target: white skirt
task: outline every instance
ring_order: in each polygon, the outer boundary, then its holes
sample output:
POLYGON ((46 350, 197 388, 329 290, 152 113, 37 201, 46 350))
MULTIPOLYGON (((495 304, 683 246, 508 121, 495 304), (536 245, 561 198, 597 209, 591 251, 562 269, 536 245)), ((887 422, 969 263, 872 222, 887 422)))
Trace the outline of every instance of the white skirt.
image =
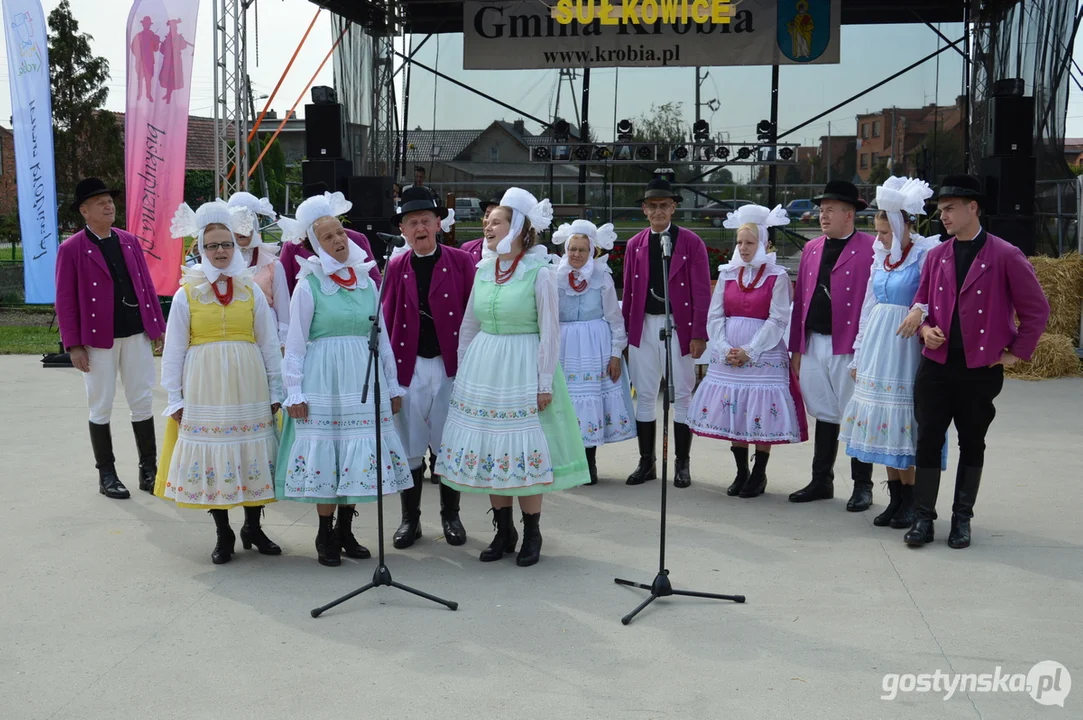
POLYGON ((616 383, 607 376, 607 368, 612 355, 611 332, 609 325, 603 318, 593 320, 561 323, 560 361, 585 447, 592 447, 624 441, 636 437, 635 415, 630 392, 627 368, 623 362, 621 377, 616 383))

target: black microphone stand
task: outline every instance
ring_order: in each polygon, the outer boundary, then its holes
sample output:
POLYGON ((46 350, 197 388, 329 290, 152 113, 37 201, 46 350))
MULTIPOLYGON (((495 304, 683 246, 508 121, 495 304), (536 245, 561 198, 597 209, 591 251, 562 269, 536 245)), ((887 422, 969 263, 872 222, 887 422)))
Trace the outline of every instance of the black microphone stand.
MULTIPOLYGON (((370 377, 374 379, 373 388, 374 411, 376 419, 376 457, 378 532, 378 563, 371 582, 321 607, 311 610, 311 616, 316 619, 324 612, 371 589, 382 586, 390 586, 445 606, 451 610, 457 610, 459 603, 446 600, 402 584, 393 580, 385 561, 383 489, 382 434, 381 409, 381 392, 379 376, 379 344, 382 316, 382 297, 386 281, 380 283, 377 299, 375 316, 369 316, 372 321, 369 339, 369 354, 362 396, 362 403, 367 401, 370 377)), ((389 243, 384 259, 386 267, 394 246, 389 243)))
POLYGON ((630 613, 621 618, 622 624, 627 625, 645 608, 660 597, 684 596, 733 601, 739 603, 745 603, 745 596, 716 594, 673 589, 665 560, 666 544, 668 447, 670 406, 675 397, 671 349, 673 330, 669 288, 669 263, 672 253, 672 243, 667 232, 662 234, 662 272, 664 280, 663 298, 654 297, 663 301, 665 324, 659 335, 664 345, 666 386, 663 396, 663 418, 660 526, 659 570, 651 585, 618 578, 614 579, 616 584, 629 586, 650 591, 650 595, 630 613))

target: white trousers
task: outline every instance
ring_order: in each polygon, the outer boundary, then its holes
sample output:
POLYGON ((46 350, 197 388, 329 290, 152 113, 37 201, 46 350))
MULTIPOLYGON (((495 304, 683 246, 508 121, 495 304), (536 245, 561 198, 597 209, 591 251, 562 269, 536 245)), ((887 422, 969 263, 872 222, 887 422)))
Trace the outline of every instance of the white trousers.
POLYGON ((115 339, 113 347, 108 349, 88 348, 90 371, 83 374, 88 398, 90 423, 106 424, 110 422, 116 389, 116 379, 119 372, 132 422, 139 422, 152 417, 152 390, 157 378, 151 342, 145 333, 128 337, 115 339))
POLYGON ((806 345, 806 351, 801 358, 799 380, 804 401, 808 414, 817 420, 840 425, 848 403, 854 393, 855 383, 850 374, 849 366, 854 354, 833 355, 832 336, 810 333, 806 345))
MULTIPOLYGON (((639 347, 629 346, 629 369, 631 382, 635 386, 637 399, 636 410, 636 420, 640 422, 651 422, 657 419, 657 401, 660 389, 660 383, 665 371, 665 347, 660 335, 665 323, 665 316, 646 314, 644 318, 643 328, 639 347)), ((671 347, 674 378, 674 402, 672 418, 673 423, 686 424, 691 395, 695 385, 695 362, 691 355, 681 355, 678 337, 674 327, 671 347)))
POLYGON ((404 396, 401 410, 395 417, 395 425, 406 452, 411 470, 416 470, 420 468, 428 450, 438 451, 447 417, 454 380, 447 376, 443 359, 438 357, 432 359, 417 357, 413 376, 404 396))

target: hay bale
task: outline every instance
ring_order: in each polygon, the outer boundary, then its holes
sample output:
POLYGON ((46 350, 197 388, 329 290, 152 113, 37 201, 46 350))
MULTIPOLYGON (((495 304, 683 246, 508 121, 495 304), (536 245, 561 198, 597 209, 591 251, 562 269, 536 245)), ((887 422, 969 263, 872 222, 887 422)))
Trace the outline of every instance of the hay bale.
POLYGON ((1071 253, 1059 258, 1036 256, 1030 259, 1050 306, 1050 318, 1045 331, 1051 334, 1065 336, 1078 347, 1080 340, 1081 300, 1083 302, 1083 257, 1078 253, 1071 253))
POLYGON ((1039 380, 1080 375, 1081 369, 1080 358, 1076 355, 1074 342, 1067 335, 1044 333, 1041 337, 1030 361, 1022 361, 1005 369, 1005 376, 1016 379, 1029 380, 1039 380))

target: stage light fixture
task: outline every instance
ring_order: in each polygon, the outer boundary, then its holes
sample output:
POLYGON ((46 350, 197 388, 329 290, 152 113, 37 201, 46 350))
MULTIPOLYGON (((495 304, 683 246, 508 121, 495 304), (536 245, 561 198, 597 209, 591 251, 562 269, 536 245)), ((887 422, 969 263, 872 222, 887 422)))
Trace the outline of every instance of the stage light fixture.
POLYGON ((540 161, 546 161, 550 159, 551 154, 549 148, 545 146, 536 146, 533 151, 533 159, 540 161))
POLYGON ((738 158, 742 160, 746 160, 752 156, 753 152, 751 148, 745 146, 738 149, 738 158))
POLYGON ((779 150, 779 156, 783 161, 787 161, 791 160, 794 156, 794 152, 792 148, 788 147, 784 147, 779 150))
POLYGON ((715 154, 718 159, 723 160, 727 159, 730 155, 730 151, 728 147, 724 146, 720 146, 715 149, 715 154))
POLYGON ((570 124, 565 120, 557 118, 552 127, 553 133, 553 137, 559 142, 565 142, 568 140, 570 133, 570 124))
POLYGON ((634 133, 634 127, 632 122, 627 119, 622 119, 617 125, 618 141, 627 142, 631 140, 634 133))
POLYGON ((587 146, 581 145, 574 148, 573 155, 575 159, 581 161, 587 161, 590 157, 590 148, 587 146))
POLYGON ((769 120, 761 120, 757 125, 757 139, 762 142, 767 142, 772 140, 774 135, 774 124, 769 120))
POLYGON ((709 138, 710 132, 709 124, 705 120, 701 119, 695 122, 693 126, 693 134, 694 138, 697 142, 701 142, 705 141, 709 138))
POLYGON ((599 160, 607 160, 611 158, 613 154, 611 149, 607 146, 601 145, 594 148, 594 159, 599 160))
POLYGON ((652 146, 646 145, 642 145, 636 148, 636 158, 642 160, 650 160, 654 158, 654 150, 652 146))
POLYGON ((677 147, 674 151, 675 158, 679 160, 683 160, 687 158, 689 154, 688 148, 683 145, 677 147))

